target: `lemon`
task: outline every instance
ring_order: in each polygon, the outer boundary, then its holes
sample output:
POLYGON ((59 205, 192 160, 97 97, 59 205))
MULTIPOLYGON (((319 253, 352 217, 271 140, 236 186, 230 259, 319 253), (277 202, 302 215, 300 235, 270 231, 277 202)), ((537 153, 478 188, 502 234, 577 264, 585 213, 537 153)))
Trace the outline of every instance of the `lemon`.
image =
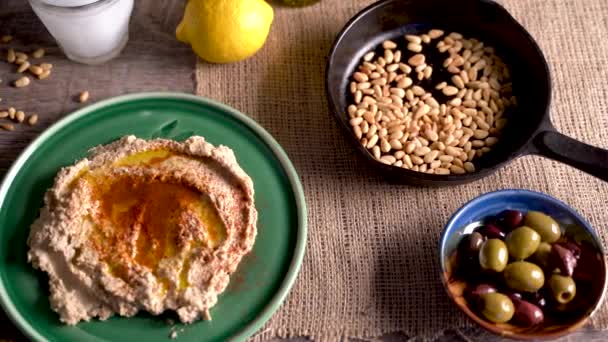
POLYGON ((274 16, 272 7, 263 0, 189 0, 183 18, 176 30, 177 39, 191 45, 195 53, 208 62, 219 63, 228 63, 243 60, 255 54, 264 44, 268 35, 274 16))

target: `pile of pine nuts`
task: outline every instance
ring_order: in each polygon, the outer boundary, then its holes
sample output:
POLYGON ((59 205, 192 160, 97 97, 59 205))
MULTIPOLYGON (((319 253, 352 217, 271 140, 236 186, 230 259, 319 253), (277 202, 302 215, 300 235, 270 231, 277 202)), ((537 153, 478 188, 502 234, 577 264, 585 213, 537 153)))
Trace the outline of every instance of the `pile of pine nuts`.
POLYGON ((434 29, 422 35, 405 35, 406 51, 399 50, 396 42, 388 40, 382 43, 383 54, 377 57, 373 51, 364 55, 362 63, 352 77, 349 88, 353 102, 347 109, 354 134, 375 159, 385 164, 431 174, 461 174, 475 172, 474 160, 489 152, 498 141, 501 132, 507 121, 503 114, 508 107, 516 105, 516 99, 512 92, 509 70, 492 48, 475 39, 467 39, 455 32, 445 35, 442 30, 434 29), (433 44, 441 55, 442 65, 430 65, 422 49, 433 49, 433 44), (436 80, 433 76, 439 74, 438 69, 451 77, 436 80), (423 89, 421 82, 432 84, 432 89, 423 89))

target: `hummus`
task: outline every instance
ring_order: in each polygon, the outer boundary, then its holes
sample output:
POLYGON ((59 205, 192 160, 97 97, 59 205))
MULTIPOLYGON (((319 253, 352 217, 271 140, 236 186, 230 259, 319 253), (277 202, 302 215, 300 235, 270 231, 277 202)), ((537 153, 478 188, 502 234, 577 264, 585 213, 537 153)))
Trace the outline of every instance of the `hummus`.
POLYGON ((51 308, 59 314, 62 322, 72 325, 96 317, 104 320, 116 313, 123 316, 132 316, 142 309, 156 315, 168 310, 175 310, 183 322, 192 322, 199 319, 210 319, 209 309, 216 304, 218 295, 223 292, 242 258, 252 249, 256 235, 257 213, 254 206, 254 193, 252 180, 238 165, 232 150, 224 146, 215 147, 200 137, 192 137, 182 143, 161 139, 146 141, 130 135, 115 142, 92 149, 90 156, 59 172, 52 188, 47 191, 39 218, 33 223, 28 240, 28 259, 35 268, 45 271, 49 277, 51 308))

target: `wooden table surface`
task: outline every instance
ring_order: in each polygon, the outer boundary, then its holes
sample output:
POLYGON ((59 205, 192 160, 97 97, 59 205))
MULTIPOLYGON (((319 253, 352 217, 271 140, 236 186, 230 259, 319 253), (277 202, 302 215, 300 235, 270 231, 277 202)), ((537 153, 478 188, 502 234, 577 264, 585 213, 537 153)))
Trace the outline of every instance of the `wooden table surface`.
MULTIPOLYGON (((0 44, 0 80, 0 111, 12 106, 29 114, 35 113, 39 115, 39 123, 34 126, 19 124, 14 132, 0 130, 0 180, 23 149, 44 130, 62 117, 83 106, 76 100, 81 91, 88 90, 90 94, 90 103, 123 94, 146 91, 173 91, 193 93, 195 86, 193 75, 196 58, 189 47, 176 41, 174 31, 183 11, 185 1, 137 0, 131 23, 129 43, 119 57, 104 65, 89 66, 76 63, 67 59, 24 0, 0 0, 0 35, 11 34, 17 39, 9 44, 0 44), (19 77, 14 66, 3 61, 8 46, 21 51, 30 52, 39 47, 46 48, 47 54, 42 61, 54 64, 52 75, 47 80, 35 80, 27 87, 18 89, 10 86, 11 82, 19 77)), ((0 341, 20 341, 26 339, 0 310, 0 341)), ((464 336, 476 336, 477 329, 467 332, 449 332, 439 337, 435 341, 465 341, 470 339, 464 336)), ((588 332, 572 336, 573 340, 583 339, 597 341, 604 340, 604 333, 588 332)), ((391 334, 378 339, 384 341, 394 341, 409 340, 410 337, 399 334, 391 334)), ((307 340, 298 338, 280 341, 301 342, 307 340)), ((7 119, 0 119, 0 123, 8 123, 7 119)), ((482 335, 484 340, 490 336, 482 335)))
MULTIPOLYGON (((0 64, 0 111, 12 106, 28 114, 35 113, 39 115, 39 123, 32 127, 25 124, 16 124, 16 130, 12 132, 0 130, 0 179, 4 176, 9 167, 23 149, 44 130, 62 117, 83 106, 76 99, 82 90, 90 91, 90 103, 117 95, 145 91, 175 91, 193 93, 194 89, 193 72, 196 58, 189 47, 176 41, 174 34, 175 25, 183 12, 184 1, 169 2, 154 0, 138 0, 130 26, 130 40, 122 54, 111 62, 98 66, 89 66, 75 63, 65 57, 30 8, 26 0, 0 0, 0 35, 11 34, 16 40, 8 44, 0 44, 2 60, 0 64), (16 72, 16 66, 5 62, 6 51, 9 46, 21 51, 30 52, 39 47, 45 48, 48 54, 42 60, 53 64, 53 72, 47 80, 33 80, 28 87, 17 89, 9 84, 20 76, 16 72)), ((25 339, 0 310, 0 341, 25 339)), ((0 123, 9 123, 8 119, 0 119, 0 123)))

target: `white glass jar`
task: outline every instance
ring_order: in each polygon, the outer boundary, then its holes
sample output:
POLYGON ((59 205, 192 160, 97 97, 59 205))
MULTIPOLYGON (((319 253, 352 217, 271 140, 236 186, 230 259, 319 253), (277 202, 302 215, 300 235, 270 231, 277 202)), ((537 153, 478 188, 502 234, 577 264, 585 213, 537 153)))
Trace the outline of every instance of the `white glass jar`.
POLYGON ((63 50, 67 57, 75 61, 88 64, 99 64, 118 56, 128 41, 129 20, 133 9, 134 0, 29 0, 31 7, 63 50))

